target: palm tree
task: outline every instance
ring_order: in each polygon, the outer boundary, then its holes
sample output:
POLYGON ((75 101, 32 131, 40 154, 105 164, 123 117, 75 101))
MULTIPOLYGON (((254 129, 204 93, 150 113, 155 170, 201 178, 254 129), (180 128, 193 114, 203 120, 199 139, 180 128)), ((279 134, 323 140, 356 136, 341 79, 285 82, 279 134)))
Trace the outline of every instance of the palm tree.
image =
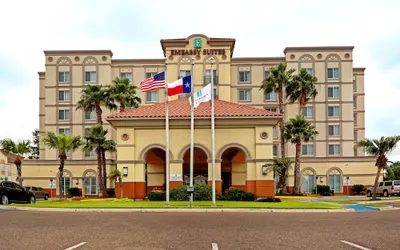
POLYGON ((102 111, 101 106, 105 106, 109 109, 116 109, 116 105, 110 100, 109 95, 110 91, 108 86, 96 85, 87 85, 82 91, 80 99, 77 104, 76 110, 82 110, 86 112, 90 112, 94 110, 96 111, 97 123, 101 125, 103 124, 102 117, 102 111))
POLYGON ((137 86, 130 84, 130 80, 128 78, 124 78, 122 79, 117 77, 113 80, 114 86, 113 84, 110 88, 110 99, 114 101, 114 100, 120 103, 120 112, 124 112, 126 107, 132 107, 137 108, 141 102, 141 99, 137 96, 136 92, 137 86))
MULTIPOLYGON (((287 70, 287 63, 280 63, 279 65, 270 69, 270 76, 263 80, 261 88, 264 92, 264 94, 269 94, 273 92, 278 93, 278 108, 280 113, 284 116, 284 103, 283 96, 284 86, 287 86, 292 80, 292 75, 295 70, 291 69, 287 70)), ((284 128, 283 125, 283 117, 279 122, 281 137, 281 158, 285 158, 285 142, 283 136, 282 136, 284 128)))
POLYGON ((279 158, 275 157, 274 159, 273 157, 272 163, 266 165, 267 169, 267 172, 273 172, 274 174, 279 176, 279 180, 277 184, 277 188, 280 189, 280 193, 286 193, 286 180, 288 173, 289 170, 291 169, 294 162, 289 158, 279 158))
POLYGON ((120 198, 123 198, 123 194, 122 181, 122 173, 117 169, 112 170, 109 174, 108 177, 108 178, 110 181, 113 180, 115 181, 115 186, 116 188, 117 179, 120 185, 120 198))
POLYGON ((64 196, 64 188, 62 179, 63 177, 63 172, 64 168, 65 160, 67 160, 67 152, 72 152, 74 151, 82 145, 82 141, 80 136, 71 136, 63 134, 60 134, 56 135, 56 134, 52 132, 48 132, 43 140, 44 144, 50 148, 50 149, 54 149, 58 150, 59 153, 58 158, 60 159, 59 170, 59 180, 60 197, 63 198, 64 196))
POLYGON ((107 140, 106 137, 108 131, 103 129, 101 125, 90 128, 86 135, 83 137, 86 139, 86 143, 83 149, 85 151, 91 151, 95 150, 97 154, 98 166, 98 173, 99 193, 99 197, 102 197, 106 195, 107 177, 106 166, 106 162, 105 151, 116 151, 116 146, 114 140, 107 140))
POLYGON ((15 154, 16 156, 14 162, 16 166, 17 170, 17 175, 18 175, 17 179, 20 185, 22 185, 22 163, 23 155, 30 152, 30 141, 28 140, 23 140, 17 143, 13 141, 10 139, 5 139, 1 141, 1 144, 3 149, 6 154, 15 154))
POLYGON ((318 80, 317 78, 311 75, 304 69, 302 69, 299 74, 294 76, 293 79, 286 87, 287 98, 288 98, 290 103, 295 103, 293 102, 299 101, 299 115, 302 115, 303 108, 307 105, 310 100, 315 98, 318 92, 316 88, 316 84, 318 80))
POLYGON ((296 147, 295 164, 295 169, 294 173, 295 177, 294 184, 294 194, 301 194, 301 187, 300 164, 300 159, 301 147, 302 141, 307 142, 310 140, 313 140, 318 133, 315 128, 310 122, 306 120, 301 116, 297 115, 296 118, 290 118, 290 120, 285 123, 283 136, 286 140, 290 140, 293 145, 294 143, 296 147))
POLYGON ((400 140, 400 136, 385 137, 383 136, 379 139, 367 139, 367 138, 356 143, 355 146, 357 148, 361 147, 368 154, 376 157, 376 161, 375 166, 377 167, 377 171, 374 184, 372 200, 376 200, 376 191, 377 185, 381 171, 387 167, 388 160, 387 155, 393 151, 396 148, 397 144, 400 140))

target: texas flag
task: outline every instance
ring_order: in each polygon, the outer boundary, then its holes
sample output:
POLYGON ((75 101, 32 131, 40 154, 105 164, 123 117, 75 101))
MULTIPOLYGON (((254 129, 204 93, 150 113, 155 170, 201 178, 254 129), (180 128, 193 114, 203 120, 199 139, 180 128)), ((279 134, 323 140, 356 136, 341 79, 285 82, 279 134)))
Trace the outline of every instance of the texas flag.
POLYGON ((193 76, 189 75, 175 81, 171 83, 168 83, 168 96, 171 96, 179 94, 187 93, 191 93, 191 81, 192 77, 193 76))

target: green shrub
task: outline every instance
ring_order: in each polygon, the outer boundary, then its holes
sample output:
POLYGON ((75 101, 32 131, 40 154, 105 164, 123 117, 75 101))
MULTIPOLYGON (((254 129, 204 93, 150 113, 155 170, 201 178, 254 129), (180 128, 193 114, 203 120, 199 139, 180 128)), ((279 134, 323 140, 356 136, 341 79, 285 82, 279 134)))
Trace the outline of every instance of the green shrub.
POLYGON ((157 190, 153 190, 155 191, 151 191, 148 195, 148 199, 151 201, 165 201, 166 199, 166 193, 163 191, 157 190))
POLYGON ((233 188, 229 189, 227 194, 224 198, 226 199, 224 200, 237 201, 254 201, 255 197, 254 193, 250 192, 246 192, 245 190, 238 188, 233 188))
POLYGON ((170 190, 170 200, 175 201, 187 201, 189 200, 189 196, 187 192, 187 186, 185 185, 183 186, 178 186, 171 189, 170 190))
MULTIPOLYGON (((330 195, 331 193, 330 186, 328 185, 317 185, 317 188, 318 194, 325 195, 330 195)), ((314 194, 315 192, 315 188, 313 192, 314 194)))
POLYGON ((212 199, 212 187, 206 184, 197 184, 195 185, 194 186, 194 191, 193 198, 195 201, 210 200, 212 199))
POLYGON ((81 196, 81 191, 80 193, 79 188, 75 187, 70 188, 68 190, 68 194, 72 196, 81 196))
POLYGON ((226 200, 226 196, 217 194, 216 199, 219 200, 226 200))
POLYGON ((359 194, 360 196, 361 192, 365 191, 365 186, 361 184, 354 184, 351 189, 354 193, 355 192, 358 196, 359 194))
POLYGON ((263 198, 256 200, 259 202, 280 202, 282 201, 278 198, 270 197, 265 197, 267 198, 263 198))
POLYGON ((107 189, 107 196, 110 197, 115 197, 115 189, 113 188, 109 188, 111 189, 107 189))

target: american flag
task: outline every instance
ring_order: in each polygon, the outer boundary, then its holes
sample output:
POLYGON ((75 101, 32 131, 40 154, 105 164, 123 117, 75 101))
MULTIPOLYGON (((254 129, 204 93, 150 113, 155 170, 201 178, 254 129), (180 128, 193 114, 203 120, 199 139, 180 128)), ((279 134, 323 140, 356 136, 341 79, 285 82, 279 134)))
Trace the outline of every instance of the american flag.
POLYGON ((165 88, 165 72, 161 72, 141 82, 141 91, 143 92, 147 92, 152 91, 158 89, 165 88))

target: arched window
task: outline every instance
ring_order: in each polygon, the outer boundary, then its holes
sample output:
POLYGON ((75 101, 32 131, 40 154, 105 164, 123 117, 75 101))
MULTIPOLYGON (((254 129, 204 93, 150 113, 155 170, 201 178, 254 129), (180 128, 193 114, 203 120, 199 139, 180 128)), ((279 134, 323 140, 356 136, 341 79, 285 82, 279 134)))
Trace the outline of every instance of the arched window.
POLYGON ((94 171, 87 171, 85 175, 84 176, 85 180, 84 181, 85 194, 96 194, 97 192, 97 181, 96 172, 94 171))
POLYGON ((341 190, 341 186, 342 174, 340 170, 338 169, 331 169, 328 173, 328 182, 331 190, 332 190, 335 192, 340 192, 341 190))
MULTIPOLYGON (((63 194, 65 195, 69 194, 68 190, 72 187, 72 173, 68 170, 64 169, 63 171, 63 175, 61 179, 61 180, 63 184, 63 194)), ((58 171, 56 180, 57 184, 56 188, 57 190, 57 194, 60 194, 60 184, 58 183, 60 172, 59 173, 58 171)))
POLYGON ((301 184, 302 190, 303 192, 312 193, 315 185, 314 181, 315 179, 315 172, 311 169, 304 169, 302 172, 302 186, 301 184))

